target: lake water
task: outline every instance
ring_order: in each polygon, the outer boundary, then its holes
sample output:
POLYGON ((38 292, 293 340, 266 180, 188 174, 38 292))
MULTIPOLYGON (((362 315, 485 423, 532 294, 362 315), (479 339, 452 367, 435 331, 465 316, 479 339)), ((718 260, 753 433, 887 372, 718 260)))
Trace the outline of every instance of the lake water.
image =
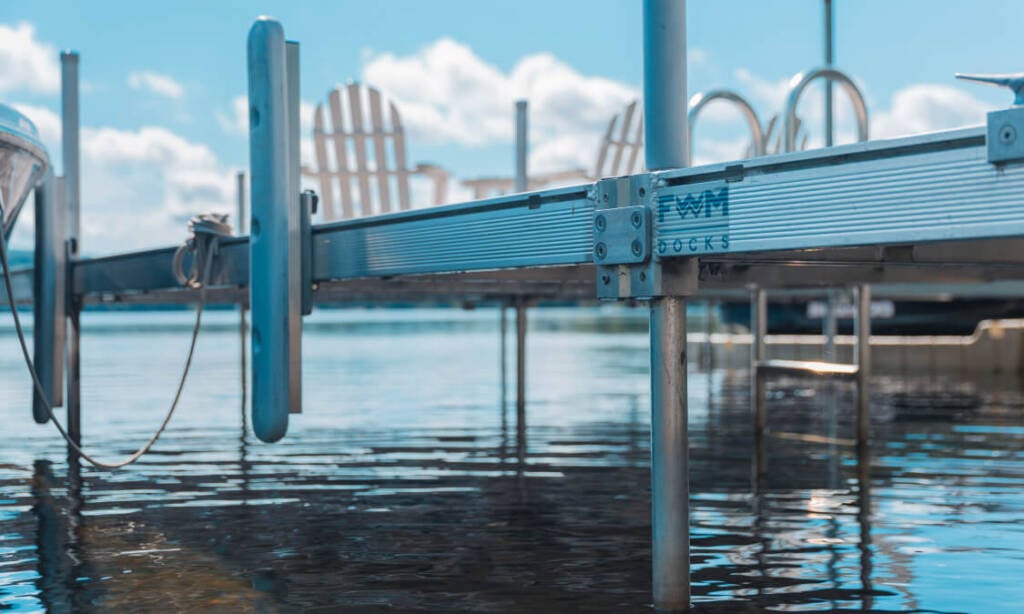
MULTIPOLYGON (((305 322, 304 414, 292 417, 289 436, 278 444, 262 444, 244 431, 239 392, 237 313, 209 312, 179 413, 154 451, 128 470, 69 472, 64 449, 53 427, 31 422, 29 385, 6 314, 0 324, 0 611, 318 611, 641 612, 650 610, 649 432, 648 347, 644 309, 530 310, 527 430, 517 434, 513 394, 514 336, 509 328, 509 404, 502 410, 496 309, 319 311, 305 322)), ((833 611, 1024 612, 1024 398, 1017 380, 904 380, 877 375, 872 398, 873 437, 870 458, 859 458, 851 444, 853 396, 849 386, 776 379, 768 388, 767 474, 752 485, 749 374, 743 371, 703 371, 694 363, 690 371, 693 597, 700 611, 833 611)), ((187 312, 89 313, 83 314, 83 438, 88 449, 111 461, 139 446, 155 429, 171 397, 188 342, 192 316, 187 312)))

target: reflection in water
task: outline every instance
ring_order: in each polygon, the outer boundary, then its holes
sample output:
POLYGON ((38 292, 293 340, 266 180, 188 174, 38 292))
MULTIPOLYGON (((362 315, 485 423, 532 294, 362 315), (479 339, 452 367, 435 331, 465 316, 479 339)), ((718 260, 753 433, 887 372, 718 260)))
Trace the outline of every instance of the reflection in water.
MULTIPOLYGON (((494 311, 324 312, 305 340, 305 413, 294 417, 290 436, 271 446, 249 439, 238 395, 237 316, 227 313, 204 334, 182 412, 154 453, 127 471, 103 472, 69 466, 53 433, 30 423, 29 389, 7 359, 12 340, 0 333, 0 417, 6 425, 0 439, 0 609, 69 611, 154 610, 292 611, 310 609, 470 611, 646 611, 650 592, 649 452, 646 314, 531 311, 528 425, 513 424, 496 366, 500 340, 494 311)), ((718 370, 690 373, 693 591, 698 610, 733 611, 751 606, 789 610, 1020 611, 1024 596, 1024 404, 1017 381, 875 380, 872 448, 855 445, 853 387, 775 378, 765 382, 767 428, 758 453, 752 443, 750 373, 718 370)), ((86 314, 83 345, 85 441, 109 458, 134 447, 156 420, 188 330, 187 314, 147 314, 159 325, 144 338, 135 329, 122 335, 108 314, 86 314)), ((133 325, 145 331, 146 319, 133 314, 133 325)))

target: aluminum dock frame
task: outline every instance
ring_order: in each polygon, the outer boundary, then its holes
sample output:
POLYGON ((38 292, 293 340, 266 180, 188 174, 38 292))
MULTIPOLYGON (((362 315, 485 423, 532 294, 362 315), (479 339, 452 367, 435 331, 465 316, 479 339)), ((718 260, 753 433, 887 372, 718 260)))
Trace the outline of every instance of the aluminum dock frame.
MULTIPOLYGON (((260 19, 249 34, 249 83, 252 207, 249 237, 222 238, 207 296, 209 302, 249 306, 252 314, 253 425, 261 439, 274 440, 285 434, 289 414, 301 409, 296 380, 301 319, 314 302, 459 300, 517 306, 517 326, 525 317, 525 305, 548 299, 649 301, 651 314, 652 536, 654 606, 664 610, 686 609, 690 598, 686 319, 686 297, 749 296, 750 288, 782 289, 919 283, 954 284, 1024 279, 1024 140, 1024 106, 993 112, 984 127, 686 168, 685 7, 683 0, 647 0, 644 5, 644 83, 648 172, 589 184, 313 226, 307 224, 311 195, 300 197, 297 182, 297 44, 287 43, 280 23, 260 19)), ((68 415, 71 426, 79 421, 78 316, 83 305, 99 303, 167 304, 196 302, 198 290, 182 287, 171 270, 175 246, 97 258, 78 258, 77 97, 70 94, 74 66, 66 64, 64 159, 68 170, 61 207, 40 207, 40 211, 64 211, 69 219, 46 226, 37 261, 46 280, 33 289, 33 270, 15 273, 16 300, 44 306, 36 328, 57 331, 41 347, 54 347, 68 310, 68 415), (66 227, 65 245, 51 236, 66 227), (63 283, 57 271, 68 256, 63 283)), ((866 444, 870 426, 866 376, 859 381, 858 438, 866 444)), ((59 373, 60 351, 36 357, 54 362, 47 374, 59 373)), ((867 343, 860 344, 858 370, 868 371, 867 343)), ((866 315, 868 291, 859 295, 859 311, 866 315)), ((764 362, 763 368, 801 368, 764 362)))

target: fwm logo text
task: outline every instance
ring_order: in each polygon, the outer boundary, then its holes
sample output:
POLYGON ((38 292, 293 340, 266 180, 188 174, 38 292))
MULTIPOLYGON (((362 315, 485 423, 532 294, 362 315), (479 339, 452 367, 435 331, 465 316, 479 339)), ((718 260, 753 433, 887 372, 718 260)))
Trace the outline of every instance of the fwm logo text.
POLYGON ((711 189, 685 194, 685 196, 667 195, 658 197, 658 221, 669 235, 676 235, 659 239, 657 249, 659 254, 699 253, 726 250, 729 246, 729 187, 725 186, 716 191, 711 189))

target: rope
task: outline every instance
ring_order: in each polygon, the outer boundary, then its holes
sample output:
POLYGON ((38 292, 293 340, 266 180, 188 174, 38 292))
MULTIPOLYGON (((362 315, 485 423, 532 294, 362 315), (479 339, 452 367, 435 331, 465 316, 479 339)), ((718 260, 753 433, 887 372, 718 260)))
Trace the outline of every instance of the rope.
MULTIPOLYGON (((8 259, 6 241, 0 232, 0 264, 3 268, 4 283, 23 357, 33 381, 34 389, 53 424, 66 442, 80 456, 95 467, 109 469, 121 468, 135 462, 150 450, 167 427, 179 403, 191 367, 206 300, 206 291, 213 260, 222 234, 231 234, 230 226, 226 224, 227 215, 208 214, 195 217, 190 221, 190 228, 195 234, 186 244, 193 251, 204 256, 201 275, 187 285, 199 288, 199 300, 196 310, 196 318, 183 371, 172 402, 164 419, 155 433, 144 445, 123 460, 113 463, 103 462, 86 453, 68 434, 55 415, 32 362, 16 306, 8 259)), ((198 260, 196 258, 193 269, 197 268, 198 260)))

